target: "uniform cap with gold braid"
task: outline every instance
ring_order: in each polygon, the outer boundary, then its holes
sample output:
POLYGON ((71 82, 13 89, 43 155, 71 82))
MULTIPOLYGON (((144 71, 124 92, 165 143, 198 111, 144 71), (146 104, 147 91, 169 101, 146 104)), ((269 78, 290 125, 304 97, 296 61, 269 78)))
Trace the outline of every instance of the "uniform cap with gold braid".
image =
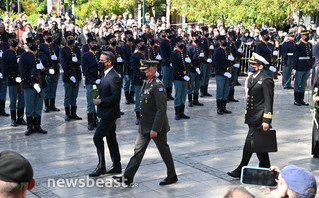
POLYGON ((309 33, 310 32, 306 30, 302 30, 300 34, 303 35, 308 35, 309 33))
POLYGON ((28 35, 30 37, 26 38, 27 43, 32 43, 36 42, 35 36, 32 34, 28 35))
POLYGON ((144 70, 149 68, 150 67, 154 67, 158 65, 159 63, 159 61, 149 60, 140 60, 140 64, 141 64, 140 70, 144 70))
POLYGON ((252 56, 249 60, 250 63, 257 64, 255 63, 259 64, 268 65, 269 63, 265 58, 254 52, 253 52, 252 56))

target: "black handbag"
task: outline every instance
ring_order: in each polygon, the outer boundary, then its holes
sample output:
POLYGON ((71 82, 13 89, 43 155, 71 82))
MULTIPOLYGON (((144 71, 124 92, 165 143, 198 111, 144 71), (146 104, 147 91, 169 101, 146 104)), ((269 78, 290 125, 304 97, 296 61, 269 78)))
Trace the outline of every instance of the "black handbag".
POLYGON ((252 151, 253 153, 268 152, 277 152, 277 147, 276 130, 269 130, 265 131, 262 129, 258 129, 253 133, 251 145, 252 151))

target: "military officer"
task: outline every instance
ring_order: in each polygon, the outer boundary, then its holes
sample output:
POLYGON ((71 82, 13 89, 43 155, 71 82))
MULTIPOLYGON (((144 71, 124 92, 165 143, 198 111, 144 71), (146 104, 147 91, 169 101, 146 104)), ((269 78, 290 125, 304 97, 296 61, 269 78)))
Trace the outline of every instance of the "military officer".
POLYGON ((291 79, 292 67, 293 51, 295 44, 295 40, 294 42, 295 37, 293 36, 295 36, 294 32, 290 32, 288 38, 288 40, 284 42, 281 48, 282 61, 283 71, 283 85, 284 89, 293 89, 291 85, 291 79))
POLYGON ((43 98, 42 93, 46 85, 45 76, 46 72, 49 68, 47 57, 44 53, 38 51, 38 46, 36 43, 35 37, 32 35, 28 35, 31 36, 26 39, 28 48, 27 52, 24 52, 21 56, 19 62, 22 80, 23 80, 22 88, 24 89, 25 104, 26 110, 27 126, 27 130, 25 133, 26 136, 30 135, 35 132, 46 134, 48 131, 41 129, 41 117, 43 105, 43 98))
MULTIPOLYGON (((0 116, 9 116, 9 114, 5 112, 5 106, 7 90, 7 83, 6 76, 3 75, 2 66, 0 66, 0 116)), ((3 52, 4 52, 9 49, 9 44, 0 40, 0 59, 2 58, 3 52)))
POLYGON ((174 101, 175 113, 175 120, 185 119, 189 119, 190 117, 184 114, 185 106, 186 94, 187 96, 188 83, 190 86, 190 78, 189 69, 186 62, 185 57, 186 59, 186 48, 182 37, 177 37, 176 40, 176 50, 174 50, 171 54, 170 60, 171 60, 173 67, 174 71, 174 75, 175 97, 174 101))
POLYGON ((89 37, 87 41, 88 41, 90 49, 89 51, 83 54, 81 60, 82 70, 85 77, 86 92, 87 104, 87 110, 88 126, 88 130, 93 130, 95 126, 96 128, 97 126, 97 120, 95 107, 93 103, 93 85, 100 85, 101 81, 101 74, 103 74, 103 68, 101 68, 99 63, 100 59, 100 55, 98 52, 98 46, 97 41, 95 36, 91 36, 93 37, 89 37))
POLYGON ((45 42, 42 44, 40 44, 40 51, 44 53, 47 57, 49 65, 49 70, 47 73, 46 78, 47 86, 44 91, 44 96, 45 112, 54 111, 60 111, 55 105, 56 94, 59 77, 60 69, 58 61, 59 51, 60 51, 59 46, 53 43, 52 40, 52 35, 50 31, 44 31, 43 33, 45 42))
POLYGON ((60 56, 61 65, 64 71, 63 75, 63 79, 65 91, 64 104, 66 117, 65 115, 65 121, 69 121, 72 119, 79 120, 83 119, 76 114, 77 108, 77 101, 79 86, 81 79, 81 70, 80 66, 81 56, 81 52, 78 47, 74 45, 74 39, 73 35, 70 31, 66 31, 64 34, 65 39, 67 43, 65 47, 60 50, 60 56))
POLYGON ((232 112, 226 109, 226 102, 228 97, 229 91, 229 82, 231 79, 232 74, 228 71, 230 66, 229 61, 233 60, 230 55, 230 50, 227 46, 226 37, 224 36, 219 36, 218 38, 220 47, 216 49, 213 56, 214 66, 215 71, 217 88, 216 91, 217 109, 217 113, 221 115, 222 114, 226 113, 227 114, 232 113, 232 112))
POLYGON ((141 70, 145 73, 146 77, 140 93, 141 107, 141 115, 139 128, 133 156, 131 158, 126 168, 122 177, 114 176, 112 177, 116 180, 130 186, 138 169, 148 145, 152 138, 154 141, 167 168, 167 177, 158 184, 163 185, 168 185, 178 181, 172 156, 169 146, 167 143, 167 133, 170 129, 167 116, 167 96, 165 88, 161 81, 156 76, 156 65, 160 62, 156 61, 147 61, 141 60, 141 70))
POLYGON ((312 61, 312 45, 308 42, 309 40, 309 33, 307 30, 303 30, 300 34, 301 34, 301 38, 299 42, 297 42, 295 46, 294 45, 292 65, 293 69, 292 71, 295 75, 295 79, 294 96, 295 100, 294 104, 298 106, 305 105, 307 106, 308 104, 304 102, 304 95, 307 82, 307 81, 309 77, 313 62, 312 61))
POLYGON ((208 89, 210 74, 211 76, 210 66, 212 63, 212 50, 214 49, 211 38, 209 38, 209 34, 208 29, 207 27, 203 27, 203 32, 204 37, 202 38, 201 45, 202 50, 205 56, 205 57, 202 62, 202 79, 200 83, 200 97, 208 96, 211 97, 212 95, 208 93, 208 89))
POLYGON ((18 43, 17 36, 14 32, 8 35, 8 41, 10 45, 10 49, 4 52, 1 61, 2 61, 1 65, 3 66, 3 74, 7 77, 8 83, 10 102, 10 104, 11 126, 26 125, 24 118, 23 120, 25 104, 24 97, 24 92, 22 88, 22 82, 20 69, 19 64, 19 57, 24 51, 23 49, 18 47, 18 43))
MULTIPOLYGON (((263 130, 267 130, 270 128, 270 124, 272 120, 273 110, 274 88, 274 82, 272 78, 262 72, 264 66, 269 64, 267 60, 261 56, 255 53, 254 52, 250 60, 249 59, 250 64, 249 69, 253 74, 248 77, 248 87, 247 106, 245 116, 245 123, 249 125, 249 130, 244 144, 242 159, 240 165, 236 169, 226 174, 236 178, 239 178, 241 174, 241 170, 243 166, 247 166, 249 162, 252 155, 252 151, 251 146, 252 137, 260 126, 263 130)), ((259 160, 259 167, 270 168, 270 162, 268 153, 256 153, 259 160)))

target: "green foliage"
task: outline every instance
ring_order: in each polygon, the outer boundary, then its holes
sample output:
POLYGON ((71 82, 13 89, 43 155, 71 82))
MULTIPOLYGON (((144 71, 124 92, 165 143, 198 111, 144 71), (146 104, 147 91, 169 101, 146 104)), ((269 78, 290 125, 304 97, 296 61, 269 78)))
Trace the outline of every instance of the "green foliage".
POLYGON ((28 16, 27 15, 27 19, 31 24, 32 25, 37 25, 37 20, 39 16, 38 14, 33 14, 28 16))
POLYGON ((47 2, 45 1, 41 1, 43 2, 39 2, 37 9, 37 12, 40 13, 46 13, 47 11, 47 2))
POLYGON ((37 13, 37 1, 35 0, 22 0, 20 1, 24 10, 24 12, 27 16, 37 13))

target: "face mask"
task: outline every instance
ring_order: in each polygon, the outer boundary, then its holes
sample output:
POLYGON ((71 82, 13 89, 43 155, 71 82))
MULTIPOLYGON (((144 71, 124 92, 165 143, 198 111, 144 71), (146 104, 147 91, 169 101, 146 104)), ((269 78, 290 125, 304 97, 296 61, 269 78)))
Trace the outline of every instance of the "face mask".
POLYGON ((68 45, 73 45, 74 44, 74 40, 72 39, 67 41, 68 45))
POLYGON ((250 35, 247 33, 245 33, 245 37, 248 37, 250 35))
POLYGON ((184 48, 184 44, 179 44, 178 47, 179 49, 183 50, 184 48))
POLYGON ((248 68, 249 72, 255 73, 259 70, 256 70, 256 67, 252 65, 248 65, 250 66, 248 68))
POLYGON ((96 51, 97 51, 98 47, 99 46, 94 45, 96 46, 92 46, 91 49, 91 50, 96 51))
POLYGON ((83 32, 85 36, 88 34, 88 31, 85 31, 83 32))
POLYGON ((203 35, 207 38, 209 37, 209 34, 207 34, 203 35))
POLYGON ((151 40, 150 43, 150 45, 154 45, 155 44, 155 40, 151 40))
POLYGON ((199 39, 195 39, 194 41, 197 45, 199 43, 199 39))
POLYGON ((139 45, 139 50, 142 51, 146 50, 145 49, 145 45, 141 45, 140 47, 139 45))
POLYGON ((227 42, 222 42, 222 44, 221 42, 222 46, 226 47, 227 46, 227 42))
POLYGON ((269 41, 270 39, 270 37, 268 36, 264 38, 265 41, 269 41))
POLYGON ((129 37, 128 40, 129 42, 133 42, 134 38, 133 40, 133 37, 129 37))
POLYGON ((167 37, 168 39, 172 39, 172 35, 168 35, 167 37))
POLYGON ((303 22, 299 22, 299 25, 303 25, 303 22))
POLYGON ((29 46, 30 50, 32 51, 36 51, 37 49, 37 45, 35 44, 33 44, 29 46))
POLYGON ((111 44, 113 46, 115 46, 116 45, 116 41, 112 41, 111 44))
POLYGON ((52 41, 52 37, 49 37, 45 40, 49 43, 53 42, 52 41))
POLYGON ((161 37, 165 39, 166 37, 166 35, 164 35, 161 37))
POLYGON ((307 42, 309 41, 309 37, 308 36, 303 39, 307 42))
POLYGON ((11 46, 13 47, 17 47, 18 43, 17 41, 11 41, 11 46))

